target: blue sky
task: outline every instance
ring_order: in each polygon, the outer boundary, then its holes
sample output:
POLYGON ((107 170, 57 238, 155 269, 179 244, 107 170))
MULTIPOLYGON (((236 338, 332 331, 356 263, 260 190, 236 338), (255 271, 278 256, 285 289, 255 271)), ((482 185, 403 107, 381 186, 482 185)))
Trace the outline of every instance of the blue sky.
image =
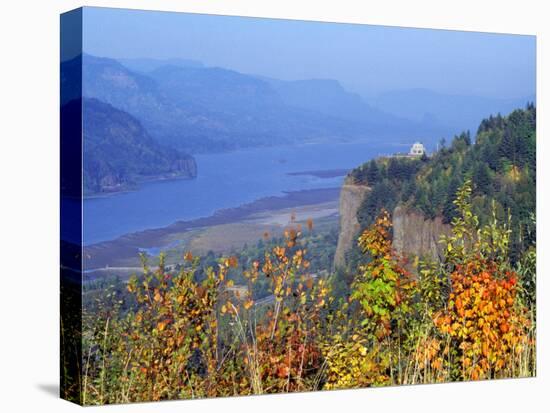
POLYGON ((338 79, 349 90, 369 97, 390 90, 425 88, 444 93, 510 98, 529 96, 535 94, 536 41, 534 36, 511 35, 344 24, 159 12, 98 8, 86 8, 84 12, 84 51, 93 55, 116 58, 148 57, 153 58, 185 58, 199 60, 208 66, 218 66, 243 72, 288 80, 318 78, 338 79))

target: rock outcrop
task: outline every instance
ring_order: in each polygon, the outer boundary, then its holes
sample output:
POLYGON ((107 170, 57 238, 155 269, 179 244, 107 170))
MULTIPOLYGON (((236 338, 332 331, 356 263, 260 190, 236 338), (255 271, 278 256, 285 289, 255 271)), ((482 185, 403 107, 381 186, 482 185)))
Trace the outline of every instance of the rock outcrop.
POLYGON ((190 178, 196 178, 197 174, 197 165, 195 159, 191 156, 187 156, 183 157, 172 162, 170 170, 175 173, 182 176, 190 178))
MULTIPOLYGON (((444 224, 440 216, 433 219, 426 219, 422 213, 400 205, 392 211, 393 229, 393 245, 398 255, 407 256, 429 257, 435 259, 441 258, 442 252, 442 246, 439 242, 442 235, 449 235, 451 231, 449 224, 444 224)), ((370 191, 369 186, 353 184, 347 177, 341 190, 339 211, 340 215, 340 231, 334 261, 334 268, 345 268, 347 264, 346 257, 356 241, 361 229, 357 216, 357 212, 370 191)))
POLYGON ((357 185, 352 183, 349 177, 345 179, 341 190, 339 207, 340 221, 340 229, 337 247, 334 260, 334 266, 337 268, 344 268, 346 265, 346 255, 351 249, 356 241, 359 232, 361 228, 357 217, 357 213, 365 197, 370 191, 370 187, 363 185, 357 185))
POLYGON ((392 215, 393 225, 393 245, 397 253, 404 256, 408 256, 429 257, 433 259, 437 259, 442 257, 442 246, 439 241, 442 235, 450 235, 451 231, 451 227, 447 224, 443 223, 442 218, 438 216, 433 219, 426 219, 422 213, 413 210, 409 210, 403 206, 397 206, 394 210, 392 215))

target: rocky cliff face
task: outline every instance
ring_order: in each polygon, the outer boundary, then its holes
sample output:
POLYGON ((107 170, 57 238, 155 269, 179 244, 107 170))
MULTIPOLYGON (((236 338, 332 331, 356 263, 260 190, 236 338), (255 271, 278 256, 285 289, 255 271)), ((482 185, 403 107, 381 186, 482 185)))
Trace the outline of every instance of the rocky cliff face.
POLYGON ((394 210, 392 215, 393 223, 393 245, 397 253, 401 255, 408 256, 429 257, 433 259, 437 259, 442 257, 442 246, 439 242, 442 235, 450 235, 451 229, 449 225, 444 224, 441 217, 437 217, 433 220, 425 218, 420 212, 409 210, 402 206, 397 206, 394 210))
MULTIPOLYGON (((430 257, 436 259, 442 255, 442 247, 439 242, 441 235, 449 235, 451 231, 450 226, 443 223, 442 218, 426 219, 421 213, 398 205, 392 212, 393 224, 393 244, 397 253, 404 256, 430 257)), ((346 268, 346 255, 352 249, 361 229, 357 217, 357 213, 363 201, 370 191, 368 186, 353 184, 348 177, 341 190, 340 203, 340 231, 334 261, 335 268, 346 268)))
POLYGON ((170 171, 177 174, 177 175, 189 178, 196 178, 197 174, 197 166, 196 162, 194 158, 190 156, 187 156, 180 159, 173 161, 171 167, 170 171))
POLYGON ((190 156, 182 159, 178 159, 172 162, 171 169, 178 172, 184 172, 193 178, 197 176, 197 166, 194 158, 190 156))
POLYGON ((334 260, 334 266, 337 268, 344 268, 346 265, 346 253, 350 251, 356 241, 359 232, 361 228, 357 218, 357 212, 370 189, 368 186, 360 185, 356 185, 352 183, 350 178, 346 178, 342 187, 341 191, 339 208, 340 220, 340 229, 337 247, 334 260))

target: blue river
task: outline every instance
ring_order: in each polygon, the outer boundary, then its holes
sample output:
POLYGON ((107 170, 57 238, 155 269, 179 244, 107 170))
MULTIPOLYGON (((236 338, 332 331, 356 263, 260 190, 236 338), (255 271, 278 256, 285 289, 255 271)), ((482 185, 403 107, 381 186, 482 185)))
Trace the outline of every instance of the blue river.
POLYGON ((140 185, 138 190, 85 199, 83 207, 83 239, 85 245, 113 239, 125 234, 152 228, 164 227, 179 220, 187 220, 210 216, 217 210, 236 207, 264 197, 282 195, 286 191, 339 187, 344 177, 322 178, 309 175, 291 175, 287 173, 316 170, 351 169, 374 157, 403 150, 402 146, 362 141, 350 143, 323 143, 250 149, 218 154, 196 155, 198 178, 191 180, 179 179, 149 182, 140 185))

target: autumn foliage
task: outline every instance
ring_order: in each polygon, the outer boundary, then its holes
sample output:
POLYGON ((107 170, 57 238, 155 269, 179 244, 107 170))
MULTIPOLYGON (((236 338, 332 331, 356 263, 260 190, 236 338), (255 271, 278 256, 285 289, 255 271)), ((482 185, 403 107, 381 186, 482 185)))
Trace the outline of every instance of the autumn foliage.
POLYGON ((322 311, 326 304, 326 299, 329 291, 325 279, 316 279, 308 273, 309 263, 305 258, 307 251, 298 246, 298 240, 301 235, 300 228, 292 228, 285 232, 285 246, 275 246, 271 251, 266 252, 263 263, 256 261, 252 263, 252 267, 243 273, 252 285, 261 277, 268 279, 272 296, 272 304, 262 316, 258 317, 259 308, 248 294, 239 304, 239 297, 234 297, 222 306, 222 312, 230 318, 236 327, 238 348, 247 372, 246 380, 250 385, 250 392, 255 393, 299 391, 307 390, 315 386, 316 376, 322 362, 320 346, 321 334, 322 311))
POLYGON ((443 240, 446 245, 446 260, 451 288, 445 310, 435 315, 435 321, 439 330, 448 339, 445 349, 451 361, 451 377, 464 380, 472 380, 505 377, 529 376, 535 369, 533 312, 519 296, 519 276, 507 260, 510 232, 509 221, 499 225, 494 208, 492 221, 483 227, 479 228, 478 219, 472 212, 470 207, 471 185, 469 180, 458 190, 456 202, 460 215, 453 220, 453 234, 443 240))
MULTIPOLYGON (((452 223, 452 234, 441 239, 446 256, 439 262, 419 260, 414 264, 397 255, 392 245, 390 213, 382 211, 373 224, 359 235, 358 245, 367 261, 356 269, 347 297, 337 299, 332 295, 330 279, 311 273, 307 250, 302 241, 302 228, 294 223, 285 233, 282 243, 266 250, 262 259, 249 262, 245 268, 236 257, 221 258, 215 267, 199 275, 197 270, 200 259, 187 252, 179 269, 165 267, 162 257, 158 269, 151 270, 143 259, 144 274, 129 280, 125 293, 109 291, 96 300, 94 311, 84 313, 82 403, 93 404, 270 393, 527 376, 535 375, 535 312, 522 280, 528 279, 530 257, 518 271, 506 260, 510 231, 506 219, 503 225, 494 212, 492 221, 482 227, 471 208, 471 183, 467 180, 457 193, 456 204, 458 212, 452 223), (247 284, 236 289, 228 275, 239 270, 247 284), (268 295, 256 298, 254 287, 258 283, 267 284, 268 295)), ((310 219, 306 225, 309 232, 314 228, 310 219)))
MULTIPOLYGON (((405 261, 394 253, 391 242, 389 214, 383 210, 372 226, 363 232, 359 239, 359 246, 370 258, 369 264, 360 267, 352 286, 349 305, 359 304, 352 322, 342 322, 342 331, 334 338, 327 356, 328 372, 326 388, 345 388, 375 385, 423 383, 508 377, 531 376, 536 370, 534 313, 520 297, 519 277, 507 260, 510 231, 508 222, 500 224, 493 210, 493 220, 481 227, 478 218, 471 210, 471 182, 467 181, 458 191, 455 203, 459 213, 452 223, 452 234, 441 240, 445 248, 445 258, 441 263, 420 262, 414 277, 405 268, 405 261)), ((341 318, 346 319, 353 309, 341 318)))
POLYGON ((452 292, 449 297, 448 309, 435 320, 440 331, 450 337, 457 362, 457 372, 460 378, 476 380, 482 378, 509 377, 521 374, 521 370, 514 371, 514 366, 520 369, 522 355, 529 344, 527 332, 529 325, 525 310, 517 305, 516 296, 517 275, 509 272, 503 274, 501 279, 497 278, 499 273, 494 263, 487 263, 480 268, 479 263, 469 263, 464 266, 460 266, 451 274, 452 292))

